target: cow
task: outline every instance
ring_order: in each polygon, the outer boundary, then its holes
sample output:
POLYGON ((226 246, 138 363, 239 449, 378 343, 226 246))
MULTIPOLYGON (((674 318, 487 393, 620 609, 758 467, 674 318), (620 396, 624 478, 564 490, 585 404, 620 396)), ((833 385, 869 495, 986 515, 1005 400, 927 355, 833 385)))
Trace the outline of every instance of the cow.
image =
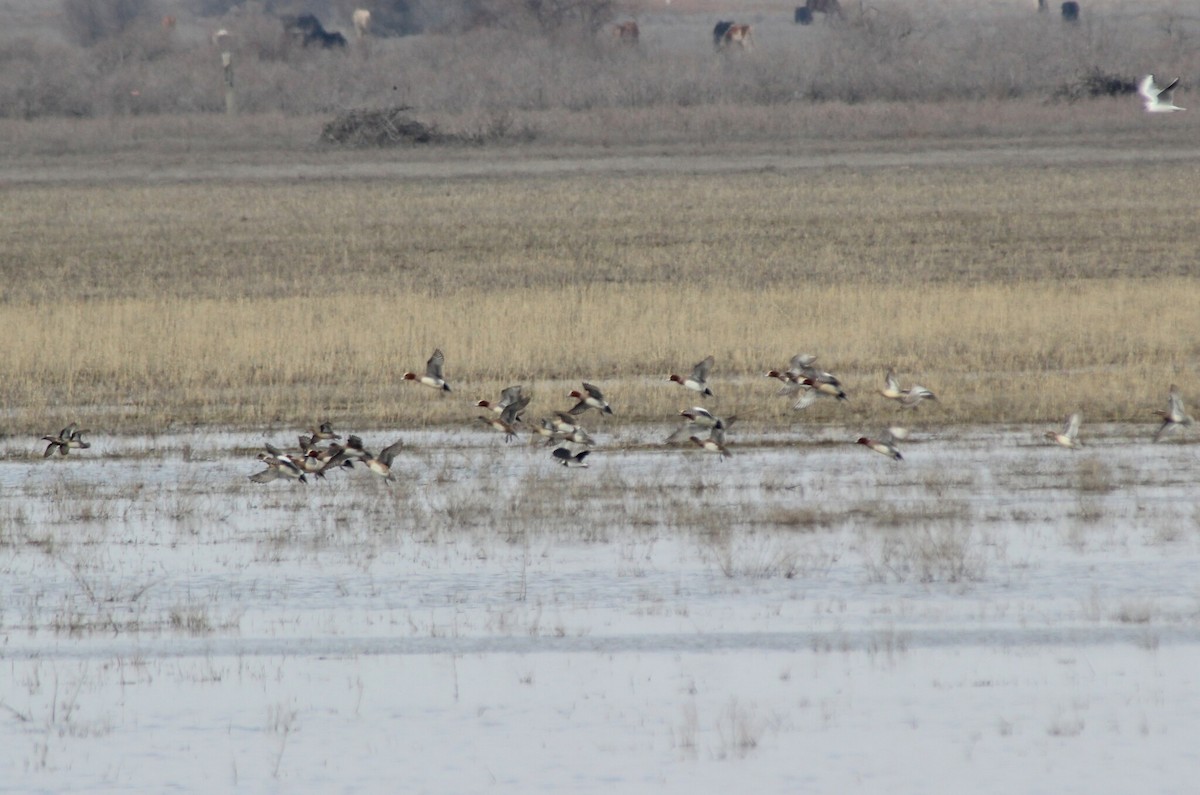
POLYGON ((1077 22, 1079 18, 1080 8, 1079 3, 1074 0, 1068 0, 1067 2, 1063 2, 1061 6, 1061 15, 1063 20, 1069 22, 1077 22))
POLYGON ((751 26, 747 24, 730 24, 724 31, 721 37, 717 49, 724 50, 737 46, 744 50, 751 50, 753 41, 751 30, 751 26))
POLYGON ((171 15, 164 15, 161 19, 161 27, 164 32, 170 33, 176 28, 177 21, 176 17, 171 15))
POLYGON ((806 8, 812 16, 818 13, 822 13, 829 17, 836 17, 840 19, 846 19, 840 4, 839 0, 806 0, 806 8))
POLYGON ((344 48, 348 45, 345 37, 339 32, 329 32, 325 30, 320 22, 314 15, 305 14, 298 17, 285 19, 284 23, 286 31, 304 47, 315 45, 325 49, 344 48))
POLYGON ((361 39, 367 36, 369 32, 371 23, 371 14, 369 10, 360 8, 353 11, 351 19, 357 39, 361 39))
POLYGON ((635 45, 638 43, 640 34, 639 27, 635 21, 626 21, 614 25, 613 30, 613 35, 616 40, 622 43, 630 45, 635 45))

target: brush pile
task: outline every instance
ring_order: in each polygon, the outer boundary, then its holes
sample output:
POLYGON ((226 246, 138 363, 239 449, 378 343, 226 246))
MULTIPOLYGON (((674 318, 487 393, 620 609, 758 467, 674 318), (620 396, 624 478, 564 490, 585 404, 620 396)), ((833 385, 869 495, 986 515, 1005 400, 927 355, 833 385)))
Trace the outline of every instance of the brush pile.
POLYGON ((407 145, 436 143, 444 138, 434 126, 423 123, 414 117, 410 106, 397 106, 389 108, 367 108, 351 109, 339 114, 323 128, 320 138, 321 143, 357 148, 402 146, 407 145))

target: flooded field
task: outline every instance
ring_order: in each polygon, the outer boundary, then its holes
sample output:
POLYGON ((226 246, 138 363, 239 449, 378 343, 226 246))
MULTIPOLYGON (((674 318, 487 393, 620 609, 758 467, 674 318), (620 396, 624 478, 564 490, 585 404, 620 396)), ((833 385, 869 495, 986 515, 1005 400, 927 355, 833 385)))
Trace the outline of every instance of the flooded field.
POLYGON ((32 440, 9 438, 0 451, 0 661, 0 758, 24 791, 194 789, 197 782, 315 792, 362 790, 385 780, 406 791, 692 791, 728 788, 929 791, 925 755, 940 754, 939 784, 960 791, 1131 791, 1147 768, 1159 771, 1160 792, 1185 791, 1200 688, 1200 519, 1193 494, 1198 448, 1189 434, 1154 445, 1153 426, 1084 426, 1084 449, 1068 451, 1043 442, 1043 427, 969 427, 913 434, 898 463, 853 444, 857 428, 806 426, 731 433, 732 458, 658 444, 671 428, 599 429, 589 469, 560 468, 546 449, 481 431, 361 432, 369 449, 404 440, 392 484, 357 468, 310 484, 249 482, 259 444, 287 446, 294 433, 208 432, 94 439, 93 448, 44 461, 32 440))
MULTIPOLYGON (((638 10, 638 46, 577 31, 503 14, 503 29, 357 38, 345 54, 288 46, 269 3, 203 18, 173 0, 110 42, 68 43, 87 3, 0 1, 11 17, 8 81, 0 80, 0 264, 5 341, 0 370, 0 792, 649 793, 1193 793, 1200 762, 1200 512, 1195 501, 1200 432, 1194 425, 1156 443, 1154 412, 1182 421, 1200 389, 1196 359, 1199 115, 1145 113, 1133 87, 1152 70, 1194 108, 1197 24, 1176 0, 1137 6, 1089 0, 1078 23, 993 0, 846 6, 846 22, 794 23, 795 4, 680 0, 638 10), (617 414, 586 418, 596 443, 585 468, 561 466, 548 447, 503 437, 479 421, 474 402, 516 384, 561 407, 584 378, 603 387, 617 414), (358 466, 306 482, 254 481, 266 443, 291 450, 309 421, 328 418, 378 452, 402 440, 389 482, 358 466), (353 148, 317 141, 345 112, 403 105, 445 143, 353 148), (802 350, 838 372, 851 396, 797 413, 764 373, 802 350), (665 443, 683 401, 702 400, 730 422, 730 457, 665 443), (73 421, 88 427, 89 448, 44 458, 39 435, 73 421), (912 427, 897 461, 854 443, 903 417, 912 427), (753 25, 753 48, 715 51, 716 21, 753 25), (1043 437, 1078 410, 1082 449, 1060 448, 1043 437), (709 360, 712 391, 669 385, 709 360), (225 25, 234 49, 212 46, 225 25)), ((330 30, 349 22, 327 3, 330 30)))

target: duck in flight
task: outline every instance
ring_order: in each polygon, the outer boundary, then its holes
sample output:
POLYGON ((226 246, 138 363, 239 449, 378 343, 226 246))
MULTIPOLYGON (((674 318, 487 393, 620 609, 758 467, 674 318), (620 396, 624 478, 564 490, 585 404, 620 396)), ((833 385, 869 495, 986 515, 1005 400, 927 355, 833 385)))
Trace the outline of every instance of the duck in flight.
POLYGON ((1081 415, 1078 411, 1065 417, 1062 432, 1046 431, 1044 437, 1063 447, 1074 449, 1081 447, 1082 443, 1077 439, 1081 421, 1081 415))
POLYGON ((431 357, 427 360, 425 374, 420 376, 412 372, 406 372, 403 376, 404 380, 411 380, 433 388, 448 392, 452 390, 443 375, 444 355, 440 348, 434 351, 431 357))
POLYGON ((677 374, 671 374, 668 380, 681 385, 690 390, 698 392, 703 396, 713 397, 713 393, 707 384, 708 375, 714 363, 714 357, 710 355, 694 366, 690 375, 686 378, 677 374))

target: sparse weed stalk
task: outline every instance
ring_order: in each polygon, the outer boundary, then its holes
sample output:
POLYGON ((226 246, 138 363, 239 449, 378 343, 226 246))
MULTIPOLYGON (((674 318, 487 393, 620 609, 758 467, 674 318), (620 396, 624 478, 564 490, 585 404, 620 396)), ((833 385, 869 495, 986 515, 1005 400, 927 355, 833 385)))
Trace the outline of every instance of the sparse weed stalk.
POLYGON ((967 525, 941 522, 924 522, 891 530, 864 530, 864 543, 868 546, 865 562, 870 578, 877 582, 914 580, 924 583, 961 583, 982 581, 986 578, 987 565, 986 542, 978 531, 967 525))
POLYGON ((1113 614, 1112 619, 1122 624, 1149 624, 1158 612, 1153 602, 1149 600, 1129 600, 1121 603, 1113 614))
POLYGON ((864 527, 864 532, 868 532, 870 528, 910 528, 932 523, 966 523, 971 517, 969 506, 958 500, 941 499, 937 500, 902 501, 885 499, 871 499, 847 505, 840 517, 852 517, 864 527))
POLYGON ((1050 722, 1046 729, 1048 736, 1059 738, 1071 738, 1080 735, 1084 730, 1085 726, 1085 722, 1079 714, 1073 712, 1071 715, 1060 715, 1050 722))
MULTIPOLYGON (((1094 526, 1100 524, 1105 517, 1105 511, 1103 502, 1092 490, 1082 490, 1077 495, 1076 503, 1077 507, 1074 517, 1080 525, 1087 525, 1094 526)), ((1081 542, 1084 540, 1081 536, 1077 541, 1081 542)))
POLYGON ((873 658, 882 655, 889 664, 894 664, 896 657, 908 651, 909 638, 892 630, 885 630, 875 635, 868 641, 867 648, 868 655, 873 658))
POLYGON ((90 567, 97 562, 89 559, 86 563, 82 560, 68 561, 60 556, 55 560, 71 574, 77 587, 75 592, 63 594, 60 605, 48 623, 56 632, 78 635, 90 632, 108 632, 116 634, 139 631, 145 627, 145 607, 141 598, 156 584, 157 580, 126 579, 107 571, 92 571, 90 567))
POLYGON ((15 543, 14 531, 27 527, 31 523, 27 504, 19 502, 5 502, 0 504, 0 546, 7 546, 15 543))
POLYGON ((750 534, 743 537, 730 532, 720 534, 706 534, 701 536, 700 545, 702 557, 710 562, 727 578, 739 578, 764 579, 778 577, 790 579, 796 576, 800 567, 800 553, 794 540, 781 539, 772 534, 750 534))
POLYGON ((268 730, 279 736, 279 747, 275 760, 272 773, 274 778, 279 779, 282 760, 290 736, 295 729, 298 710, 288 704, 278 703, 268 707, 267 722, 268 730))
POLYGON ((41 695, 44 707, 19 710, 0 701, 0 709, 32 730, 36 730, 32 768, 39 770, 48 769, 51 765, 51 746, 63 738, 83 738, 104 736, 112 731, 111 717, 105 713, 91 720, 85 718, 86 710, 80 705, 80 697, 85 685, 92 686, 96 684, 89 664, 83 663, 66 675, 56 668, 45 682, 38 679, 29 685, 29 694, 32 701, 41 695), (42 693, 42 687, 49 684, 48 692, 42 693))
POLYGON ((197 606, 178 606, 169 610, 168 623, 171 629, 195 636, 210 634, 214 629, 207 610, 197 606))
POLYGON ((690 759, 695 759, 698 755, 697 739, 699 732, 699 718, 694 698, 683 705, 679 722, 673 732, 674 743, 684 757, 690 759))
POLYGON ((755 707, 743 705, 736 698, 730 700, 718 717, 715 726, 718 742, 713 751, 716 758, 744 758, 757 748, 767 728, 767 721, 757 714, 755 707))

